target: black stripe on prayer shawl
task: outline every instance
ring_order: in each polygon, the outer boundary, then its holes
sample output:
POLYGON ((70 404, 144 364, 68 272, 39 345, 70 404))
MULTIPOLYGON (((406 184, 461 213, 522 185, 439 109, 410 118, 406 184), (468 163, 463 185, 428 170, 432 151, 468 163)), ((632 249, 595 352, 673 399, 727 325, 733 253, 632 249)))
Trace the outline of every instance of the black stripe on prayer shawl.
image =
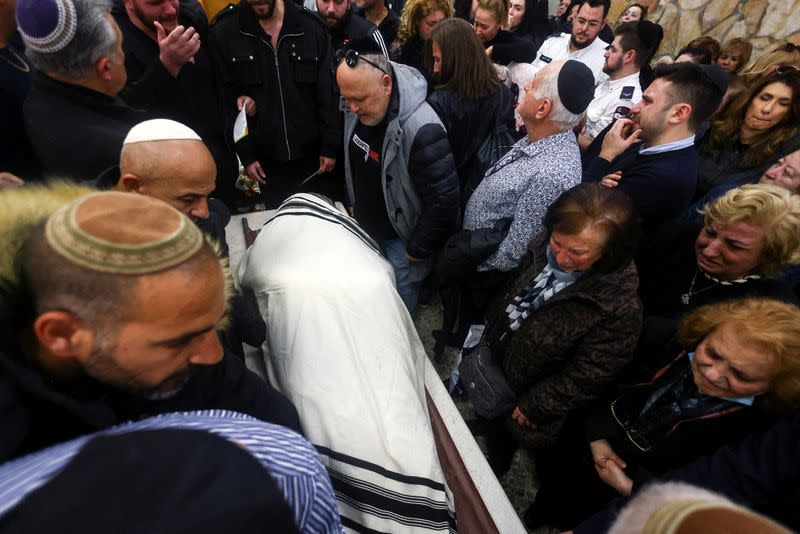
POLYGON ((398 501, 405 502, 412 505, 417 504, 439 509, 448 510, 445 502, 432 499, 422 496, 410 495, 391 490, 370 482, 347 475, 333 468, 328 469, 330 477, 334 476, 346 483, 352 486, 358 487, 376 493, 380 493, 398 501))
POLYGON ((435 531, 449 530, 451 526, 455 528, 455 522, 446 509, 434 509, 423 506, 397 502, 390 498, 377 494, 365 491, 361 491, 348 485, 332 475, 331 481, 337 500, 363 513, 406 526, 435 531))
POLYGON ((344 226, 346 230, 350 231, 366 245, 370 247, 373 251, 384 259, 385 259, 380 249, 374 247, 370 242, 363 239, 360 235, 355 232, 353 232, 339 221, 327 216, 322 213, 310 213, 306 211, 284 211, 275 215, 270 221, 270 222, 283 216, 307 216, 330 222, 344 226))
POLYGON ((373 248, 378 248, 377 244, 358 224, 356 220, 342 213, 332 204, 331 200, 323 196, 314 194, 310 194, 316 201, 324 203, 320 205, 309 198, 295 196, 291 197, 282 203, 278 210, 278 213, 284 206, 291 207, 303 207, 331 215, 341 222, 345 226, 358 233, 365 239, 373 243, 373 248))
POLYGON ((274 217, 264 225, 264 227, 277 218, 284 215, 305 215, 316 216, 317 218, 342 225, 378 254, 382 257, 384 257, 376 242, 352 219, 336 211, 324 208, 306 199, 292 197, 283 203, 274 217), (313 213, 290 211, 291 208, 299 208, 313 212, 313 213))
POLYGON ((445 492, 445 485, 423 477, 403 475, 386 469, 378 465, 338 452, 332 450, 320 445, 314 445, 319 452, 333 459, 343 463, 352 465, 375 473, 379 475, 402 483, 416 485, 423 485, 435 490, 445 492))
POLYGON ((340 516, 340 519, 343 526, 351 529, 362 534, 391 534, 384 532, 368 528, 364 526, 350 518, 345 516, 340 516))

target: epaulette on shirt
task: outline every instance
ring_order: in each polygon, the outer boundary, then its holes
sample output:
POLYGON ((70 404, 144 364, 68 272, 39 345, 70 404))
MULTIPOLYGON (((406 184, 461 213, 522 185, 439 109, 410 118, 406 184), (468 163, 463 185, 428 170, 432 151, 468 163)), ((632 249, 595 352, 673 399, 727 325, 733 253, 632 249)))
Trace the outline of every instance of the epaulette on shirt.
POLYGON ((622 100, 631 100, 633 97, 635 90, 635 86, 623 86, 619 98, 622 100))
POLYGON ((238 8, 238 4, 229 3, 229 4, 218 12, 213 18, 210 25, 214 25, 217 21, 230 15, 237 12, 238 8))

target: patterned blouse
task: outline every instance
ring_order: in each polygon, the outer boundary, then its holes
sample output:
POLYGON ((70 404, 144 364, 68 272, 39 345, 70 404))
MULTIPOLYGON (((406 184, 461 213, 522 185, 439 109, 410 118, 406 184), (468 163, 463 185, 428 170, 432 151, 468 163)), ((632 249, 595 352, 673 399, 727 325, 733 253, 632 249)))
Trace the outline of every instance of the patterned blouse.
POLYGON ((484 178, 468 201, 465 211, 463 227, 467 230, 492 227, 501 218, 513 218, 510 231, 495 253, 479 266, 480 271, 493 270, 508 271, 516 267, 524 254, 529 242, 544 230, 542 222, 547 208, 565 191, 581 183, 581 167, 580 154, 575 135, 570 129, 531 143, 527 137, 517 142, 501 159, 488 170, 484 178))

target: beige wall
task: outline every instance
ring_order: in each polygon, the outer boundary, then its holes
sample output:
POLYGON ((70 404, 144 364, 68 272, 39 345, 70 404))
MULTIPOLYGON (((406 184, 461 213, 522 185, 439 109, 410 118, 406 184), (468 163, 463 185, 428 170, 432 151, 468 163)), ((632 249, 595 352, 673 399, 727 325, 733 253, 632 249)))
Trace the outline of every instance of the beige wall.
MULTIPOLYGON (((774 43, 788 40, 800 46, 800 0, 655 0, 649 19, 662 25, 665 31, 665 36, 658 55, 672 55, 694 38, 703 35, 709 35, 723 43, 727 39, 738 37, 749 39, 754 46, 754 53, 762 51, 774 43)), ((626 3, 614 0, 613 6, 626 3)))

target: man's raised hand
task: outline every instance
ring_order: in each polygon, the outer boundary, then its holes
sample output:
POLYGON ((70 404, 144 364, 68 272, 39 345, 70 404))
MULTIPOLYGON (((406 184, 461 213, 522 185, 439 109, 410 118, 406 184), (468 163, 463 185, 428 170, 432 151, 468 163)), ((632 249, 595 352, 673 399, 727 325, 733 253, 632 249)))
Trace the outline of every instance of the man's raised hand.
POLYGON ((186 28, 180 25, 173 29, 168 35, 162 25, 157 20, 154 24, 156 28, 157 36, 157 40, 160 51, 159 59, 167 70, 173 77, 177 77, 182 67, 188 62, 194 62, 194 57, 200 48, 200 39, 199 35, 194 28, 186 28))

